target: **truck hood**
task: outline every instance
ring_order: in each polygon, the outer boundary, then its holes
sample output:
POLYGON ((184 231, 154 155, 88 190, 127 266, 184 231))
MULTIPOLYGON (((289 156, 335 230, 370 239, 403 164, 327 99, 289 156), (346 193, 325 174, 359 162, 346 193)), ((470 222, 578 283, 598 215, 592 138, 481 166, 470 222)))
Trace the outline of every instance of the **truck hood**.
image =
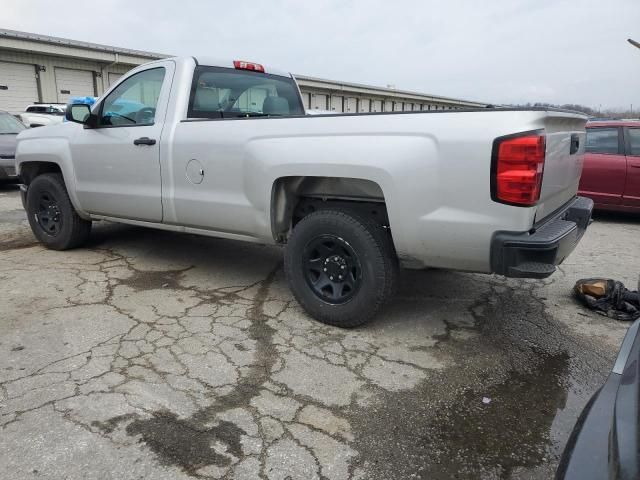
POLYGON ((61 123, 34 128, 23 130, 18 136, 18 142, 27 139, 47 138, 58 137, 70 137, 75 130, 73 129, 83 128, 81 125, 70 122, 64 122, 66 123, 61 123))

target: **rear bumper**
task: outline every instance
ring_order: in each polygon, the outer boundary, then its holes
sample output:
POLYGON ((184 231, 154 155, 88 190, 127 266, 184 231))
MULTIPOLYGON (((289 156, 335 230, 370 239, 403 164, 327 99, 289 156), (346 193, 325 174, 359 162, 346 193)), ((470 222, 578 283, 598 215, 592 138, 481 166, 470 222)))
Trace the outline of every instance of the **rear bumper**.
POLYGON ((556 268, 574 249, 589 225, 593 208, 593 201, 585 197, 577 197, 553 215, 541 225, 531 231, 525 232, 515 232, 499 231, 494 234, 491 245, 491 264, 492 272, 510 277, 525 278, 545 278, 555 272, 556 268))

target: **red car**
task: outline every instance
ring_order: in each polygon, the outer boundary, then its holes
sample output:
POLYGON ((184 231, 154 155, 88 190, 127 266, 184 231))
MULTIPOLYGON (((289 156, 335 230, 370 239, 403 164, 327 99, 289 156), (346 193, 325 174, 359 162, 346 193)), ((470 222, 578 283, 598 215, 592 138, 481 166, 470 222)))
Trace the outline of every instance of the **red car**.
POLYGON ((640 121, 596 121, 587 123, 586 130, 586 148, 583 171, 579 186, 579 195, 593 199, 596 209, 635 212, 640 213, 640 121))

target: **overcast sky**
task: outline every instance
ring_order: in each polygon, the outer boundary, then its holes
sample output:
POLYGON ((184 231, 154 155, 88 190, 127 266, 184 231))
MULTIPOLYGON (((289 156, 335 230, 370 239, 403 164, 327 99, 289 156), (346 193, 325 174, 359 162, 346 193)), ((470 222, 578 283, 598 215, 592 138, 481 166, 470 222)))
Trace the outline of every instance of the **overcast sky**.
POLYGON ((640 106, 640 51, 626 42, 629 37, 640 40, 640 0, 438 0, 383 0, 351 1, 329 0, 238 0, 232 1, 200 0, 99 0, 90 2, 71 0, 1 0, 0 27, 124 47, 178 55, 207 55, 260 62, 299 74, 378 85, 392 84, 401 89, 496 103, 548 102, 555 103, 581 103, 595 108, 640 106))

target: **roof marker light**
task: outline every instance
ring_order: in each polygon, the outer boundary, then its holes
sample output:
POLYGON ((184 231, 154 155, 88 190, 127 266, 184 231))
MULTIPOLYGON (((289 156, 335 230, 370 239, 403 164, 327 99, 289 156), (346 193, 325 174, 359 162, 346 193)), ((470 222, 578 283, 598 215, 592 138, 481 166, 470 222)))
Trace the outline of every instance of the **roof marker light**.
POLYGON ((260 64, 249 62, 237 60, 234 60, 233 64, 236 69, 246 70, 259 72, 261 73, 265 73, 265 71, 264 67, 260 64))

